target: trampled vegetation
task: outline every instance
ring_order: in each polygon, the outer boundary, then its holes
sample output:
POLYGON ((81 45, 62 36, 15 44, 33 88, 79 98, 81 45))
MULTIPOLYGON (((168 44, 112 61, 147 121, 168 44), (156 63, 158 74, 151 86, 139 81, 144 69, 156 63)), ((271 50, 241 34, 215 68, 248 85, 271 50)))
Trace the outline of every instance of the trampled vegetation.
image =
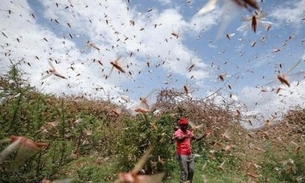
MULTIPOLYGON (((20 78, 20 72, 16 66, 12 66, 11 71, 0 79, 1 92, 0 125, 0 139, 6 139, 13 135, 26 137, 36 142, 41 142, 49 144, 30 156, 22 163, 18 162, 18 151, 11 152, 0 164, 0 182, 40 182, 44 179, 57 180, 72 179, 72 182, 114 182, 119 172, 126 172, 132 169, 140 157, 151 144, 156 145, 144 167, 142 173, 149 174, 160 172, 166 172, 164 183, 171 183, 178 182, 179 170, 174 154, 175 145, 171 138, 176 126, 176 121, 182 116, 187 116, 196 125, 203 125, 202 127, 193 129, 195 134, 199 135, 207 130, 212 130, 212 134, 203 141, 193 143, 193 152, 199 155, 196 159, 195 182, 305 182, 305 154, 304 137, 305 109, 297 109, 289 111, 281 123, 250 131, 241 127, 239 123, 240 116, 230 110, 229 106, 217 106, 212 99, 197 101, 187 97, 181 103, 174 99, 184 94, 173 90, 165 89, 159 93, 154 109, 158 109, 160 113, 149 112, 132 115, 126 110, 116 111, 117 106, 108 101, 93 101, 80 97, 58 97, 39 93, 20 78)), ((11 143, 3 141, 0 145, 1 152, 11 143)))

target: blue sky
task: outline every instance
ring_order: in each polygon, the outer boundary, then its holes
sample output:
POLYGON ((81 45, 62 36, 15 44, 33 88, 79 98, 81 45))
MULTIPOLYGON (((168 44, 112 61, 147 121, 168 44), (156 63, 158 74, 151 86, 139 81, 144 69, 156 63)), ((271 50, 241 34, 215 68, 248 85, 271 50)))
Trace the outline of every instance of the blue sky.
MULTIPOLYGON (((228 0, 220 0, 214 9, 204 14, 197 13, 208 1, 191 0, 189 4, 187 0, 155 0, 147 1, 133 0, 83 1, 79 0, 51 1, 30 0, 26 1, 3 1, 0 12, 2 36, 0 34, 0 56, 1 60, 0 73, 5 74, 11 62, 23 61, 20 67, 24 72, 28 81, 42 92, 69 95, 82 94, 92 98, 101 99, 113 98, 114 102, 121 101, 122 105, 134 108, 140 97, 148 95, 151 91, 172 88, 183 91, 183 86, 187 84, 193 98, 204 98, 215 91, 222 88, 216 95, 210 96, 220 103, 224 100, 228 103, 236 102, 238 110, 247 116, 252 114, 263 115, 262 120, 256 123, 261 124, 263 120, 271 117, 276 112, 285 112, 291 107, 299 106, 304 107, 305 47, 305 0, 266 0, 258 2, 265 16, 260 20, 255 34, 250 28, 250 22, 242 21, 242 17, 249 17, 253 16, 253 11, 237 8, 228 12, 223 10, 232 1, 228 0), (279 71, 284 74, 299 60, 303 60, 287 76, 292 87, 285 86, 276 79, 279 71), (49 60, 53 64, 57 71, 68 79, 63 79, 53 76, 40 80, 50 67, 49 60), (119 64, 127 73, 118 73, 115 68, 107 80, 105 76, 110 74, 111 66, 110 61, 114 60, 120 56, 119 64), (235 15, 218 38, 218 33, 223 22, 223 16, 235 15), (260 21, 270 22, 271 27, 268 32, 260 21), (96 46, 99 50, 86 46, 88 41, 96 46), (128 104, 121 100, 121 96, 129 99, 128 104), (225 75, 224 81, 217 79, 219 75, 225 75), (280 93, 270 91, 280 87, 280 93), (188 68, 194 64, 193 68, 189 73, 188 68), (262 93, 261 87, 269 91, 262 93), (239 28, 247 23, 246 29, 239 28), (231 39, 226 38, 226 34, 231 35, 231 39), (281 51, 275 52, 276 48, 281 51)), ((154 102, 154 94, 148 100, 154 102)))

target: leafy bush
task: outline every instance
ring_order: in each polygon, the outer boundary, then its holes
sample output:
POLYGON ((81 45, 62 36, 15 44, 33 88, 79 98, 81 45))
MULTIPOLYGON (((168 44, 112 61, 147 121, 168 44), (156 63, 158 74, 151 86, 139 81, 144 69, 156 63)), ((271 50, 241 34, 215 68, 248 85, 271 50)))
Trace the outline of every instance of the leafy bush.
POLYGON ((168 115, 164 115, 160 117, 156 117, 151 113, 146 114, 141 114, 137 115, 134 119, 130 118, 123 118, 124 128, 120 137, 117 143, 117 151, 120 152, 119 157, 118 171, 130 171, 134 166, 145 151, 150 145, 154 145, 154 149, 146 167, 144 168, 147 173, 161 172, 166 171, 170 168, 169 162, 166 161, 174 156, 173 146, 174 145, 171 139, 173 132, 173 119, 168 115))

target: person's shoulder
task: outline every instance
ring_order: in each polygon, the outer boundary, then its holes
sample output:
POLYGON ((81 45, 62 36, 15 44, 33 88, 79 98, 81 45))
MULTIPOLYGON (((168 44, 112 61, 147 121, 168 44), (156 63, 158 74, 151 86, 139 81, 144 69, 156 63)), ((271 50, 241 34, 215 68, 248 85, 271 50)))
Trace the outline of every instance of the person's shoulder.
POLYGON ((175 132, 175 134, 180 133, 181 133, 181 129, 177 129, 175 132))

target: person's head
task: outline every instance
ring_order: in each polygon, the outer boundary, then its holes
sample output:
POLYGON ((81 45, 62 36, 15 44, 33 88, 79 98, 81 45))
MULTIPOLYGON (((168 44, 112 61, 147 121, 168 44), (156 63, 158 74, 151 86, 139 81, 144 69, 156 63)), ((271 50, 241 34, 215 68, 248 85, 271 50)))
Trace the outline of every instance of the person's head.
POLYGON ((187 130, 188 126, 188 119, 186 118, 181 118, 179 121, 179 125, 180 129, 184 132, 187 130))

